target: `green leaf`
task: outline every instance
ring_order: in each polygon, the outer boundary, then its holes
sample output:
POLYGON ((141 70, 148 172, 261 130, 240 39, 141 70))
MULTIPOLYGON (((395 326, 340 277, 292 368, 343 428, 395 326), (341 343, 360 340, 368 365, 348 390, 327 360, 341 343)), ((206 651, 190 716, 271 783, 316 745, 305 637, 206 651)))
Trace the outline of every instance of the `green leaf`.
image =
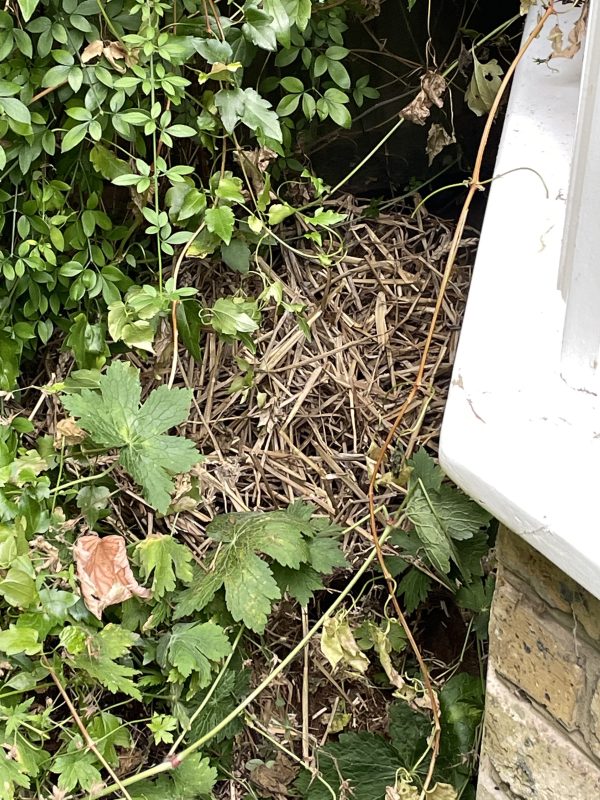
POLYGON ((227 133, 231 134, 244 113, 245 103, 245 98, 244 93, 241 89, 222 89, 214 95, 214 101, 219 111, 223 125, 227 133))
POLYGON ((315 592, 324 589, 322 580, 319 574, 313 569, 304 565, 299 569, 292 569, 287 567, 283 567, 276 563, 271 565, 271 570, 280 589, 282 594, 286 592, 303 607, 306 607, 313 597, 315 592))
POLYGON ((16 98, 10 98, 4 97, 0 99, 0 107, 6 115, 17 122, 27 125, 31 125, 31 116, 29 110, 25 104, 16 98))
POLYGON ((442 730, 440 745, 440 766, 447 769, 467 758, 476 750, 477 730, 481 722, 483 711, 484 693, 481 679, 466 673, 456 673, 444 685, 439 694, 442 730))
POLYGON ((259 327, 255 318, 257 310, 256 304, 248 301, 238 302, 239 298, 218 298, 211 310, 211 325, 219 334, 234 336, 245 333, 251 333, 259 327))
POLYGON ((468 106, 477 116, 481 116, 490 111, 501 84, 501 76, 505 73, 495 58, 483 64, 479 61, 473 51, 473 75, 465 96, 468 106))
POLYGON ((112 181, 121 176, 130 173, 130 167, 125 161, 117 157, 113 151, 100 144, 96 143, 89 152, 89 158, 92 165, 96 171, 101 174, 103 178, 112 181))
POLYGON ((60 775, 57 782, 58 788, 69 793, 79 785, 84 791, 90 791, 92 787, 101 783, 102 775, 94 765, 95 755, 83 751, 58 756, 52 764, 51 771, 60 775))
POLYGON ((204 623, 182 623, 174 625, 171 631, 163 636, 159 642, 157 653, 157 660, 161 666, 172 665, 183 678, 188 678, 193 672, 198 674, 198 685, 202 688, 210 684, 211 680, 212 668, 211 662, 217 662, 228 655, 231 649, 229 641, 223 629, 218 625, 212 622, 204 623))
POLYGON ((284 8, 285 8, 291 22, 295 23, 300 31, 304 31, 310 20, 312 9, 312 4, 311 0, 282 0, 284 8))
POLYGON ((75 668, 83 670, 100 684, 113 693, 121 692, 141 701, 142 696, 137 684, 133 679, 140 674, 137 669, 118 663, 117 659, 126 654, 137 639, 137 635, 119 626, 109 623, 98 633, 91 634, 86 630, 77 626, 69 626, 61 631, 61 640, 70 652, 75 651, 72 660, 75 668), (67 639, 76 641, 76 646, 69 647, 67 639))
POLYGON ((8 655, 16 655, 24 652, 27 655, 33 655, 42 651, 42 645, 38 640, 38 634, 37 630, 27 627, 18 627, 14 624, 10 624, 9 629, 0 631, 0 651, 8 655))
POLYGON ((283 97, 276 109, 277 116, 287 116, 295 112, 300 102, 301 96, 298 94, 291 94, 283 97))
POLYGON ((0 593, 9 605, 20 608, 28 608, 38 597, 35 581, 28 572, 15 566, 9 569, 4 579, 0 580, 0 593))
POLYGON ((162 513, 166 513, 170 503, 170 493, 173 487, 172 476, 189 470, 200 458, 194 444, 188 440, 162 433, 186 420, 191 402, 191 391, 181 389, 172 389, 162 386, 152 392, 140 408, 141 389, 138 371, 125 362, 115 361, 100 378, 100 394, 85 388, 80 393, 63 396, 63 404, 71 415, 79 419, 80 426, 87 432, 94 443, 102 447, 119 449, 119 461, 141 487, 148 502, 162 513))
POLYGON ((160 599, 166 593, 174 590, 178 579, 185 583, 189 583, 193 576, 191 565, 192 555, 188 547, 176 541, 172 536, 161 534, 154 534, 139 542, 135 549, 142 576, 146 579, 153 575, 151 590, 155 598, 160 599))
POLYGON ((444 476, 442 471, 431 456, 427 452, 424 448, 420 448, 408 462, 408 466, 412 467, 410 488, 417 485, 420 479, 427 490, 440 490, 444 476))
POLYGON ((31 18, 37 7, 39 3, 39 0, 18 0, 18 4, 22 14, 24 22, 28 22, 31 18))
POLYGON ((282 221, 296 213, 296 209, 286 204, 281 204, 277 203, 270 206, 268 214, 268 219, 269 225, 275 225, 281 223, 282 221))
POLYGON ((232 238, 235 221, 235 217, 233 211, 228 206, 216 206, 207 210, 205 216, 206 224, 209 231, 216 234, 225 244, 229 244, 232 238))
POLYGON ((248 272, 250 267, 250 249, 246 243, 240 239, 234 239, 227 245, 223 244, 221 247, 221 257, 227 266, 237 272, 244 273, 248 272))
POLYGON ((263 5, 266 12, 272 17, 271 26, 275 33, 278 42, 285 48, 289 47, 291 42, 290 29, 291 22, 282 0, 263 0, 263 5))
POLYGON ((253 88, 246 88, 244 91, 244 105, 243 112, 241 116, 242 122, 253 131, 257 131, 270 138, 282 143, 282 133, 277 114, 273 111, 270 103, 259 95, 253 88))
POLYGON ((61 151, 66 152, 72 149, 80 143, 84 139, 88 129, 88 123, 86 122, 77 125, 72 128, 63 136, 61 144, 61 151))
POLYGON ((252 3, 246 3, 244 7, 244 14, 245 22, 242 27, 243 35, 260 48, 274 52, 277 48, 276 30, 271 15, 260 9, 252 3))
POLYGON ((10 758, 3 748, 0 753, 0 800, 15 800, 15 786, 28 789, 30 785, 30 778, 23 773, 21 765, 14 758, 10 758))
MULTIPOLYGON (((258 632, 264 630, 272 601, 280 598, 283 584, 289 585, 289 573, 278 572, 279 582, 268 564, 259 554, 269 557, 283 567, 301 571, 310 566, 311 544, 328 529, 322 518, 313 517, 313 506, 298 502, 286 510, 263 513, 239 513, 220 515, 207 526, 206 535, 221 543, 209 573, 198 574, 188 589, 179 594, 175 617, 180 618, 205 607, 220 588, 224 587, 227 607, 235 620, 258 632)), ((304 588, 298 586, 297 590, 306 600, 309 585, 304 588)))
POLYGON ((431 579, 424 573, 415 567, 411 567, 402 578, 398 585, 398 592, 404 597, 404 607, 408 613, 413 613, 422 602, 426 599, 431 587, 431 579))
POLYGON ((202 358, 200 347, 200 335, 202 327, 199 312, 199 306, 196 300, 187 299, 178 303, 176 309, 176 320, 180 337, 184 345, 196 362, 200 362, 202 358))

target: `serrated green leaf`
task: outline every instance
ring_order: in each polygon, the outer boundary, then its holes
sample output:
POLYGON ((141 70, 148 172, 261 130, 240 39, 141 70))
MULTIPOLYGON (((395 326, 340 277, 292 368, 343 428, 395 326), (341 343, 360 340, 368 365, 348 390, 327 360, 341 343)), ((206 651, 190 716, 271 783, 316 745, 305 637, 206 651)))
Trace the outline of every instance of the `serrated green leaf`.
POLYGON ((431 587, 431 579, 424 573, 415 567, 411 567, 402 578, 398 585, 398 592, 404 597, 404 607, 408 613, 413 613, 416 609, 426 598, 431 587))
POLYGON ((262 97, 252 88, 246 88, 244 91, 244 106, 241 118, 242 122, 253 131, 259 131, 265 136, 282 143, 282 133, 281 128, 277 114, 273 111, 270 103, 262 97))
POLYGON ((11 623, 8 630, 0 631, 0 651, 8 655, 16 655, 22 653, 29 655, 33 655, 42 651, 42 645, 38 640, 38 631, 32 628, 23 626, 19 627, 11 623))
POLYGON ((273 51, 277 49, 276 31, 273 23, 273 19, 269 13, 260 9, 253 3, 247 2, 244 7, 244 15, 245 21, 242 27, 243 35, 254 44, 263 49, 273 51))
POLYGON ((298 602, 301 606, 306 607, 313 597, 315 592, 324 588, 320 575, 313 569, 304 565, 299 569, 292 569, 287 567, 283 567, 278 564, 271 564, 271 570, 282 593, 287 592, 289 596, 298 602))
POLYGON ((230 243, 232 238, 235 222, 235 217, 232 209, 226 206, 216 206, 207 210, 205 216, 206 225, 209 231, 216 234, 226 245, 230 243))
POLYGON ((57 783, 59 788, 65 792, 70 792, 78 786, 87 791, 102 781, 101 773, 94 764, 95 757, 92 753, 78 752, 58 756, 52 763, 51 771, 59 775, 57 783))
MULTIPOLYGON (((264 630, 273 600, 280 599, 283 586, 290 587, 289 573, 279 571, 279 583, 268 564, 258 554, 262 554, 271 558, 283 567, 301 572, 310 567, 312 542, 320 541, 319 536, 331 530, 329 521, 313 516, 314 508, 306 503, 295 503, 286 510, 262 513, 247 512, 219 515, 207 527, 205 534, 221 544, 210 572, 198 574, 189 587, 178 596, 175 618, 180 618, 205 607, 223 586, 227 607, 235 620, 258 632, 264 630)), ((328 541, 326 546, 317 546, 315 558, 324 566, 330 566, 332 561, 341 562, 339 550, 335 552, 328 541)), ((302 599, 308 601, 309 584, 316 579, 312 576, 303 588, 302 578, 298 578, 296 590, 302 599)))
POLYGON ((189 583, 193 576, 191 565, 192 557, 191 551, 184 545, 176 541, 171 535, 155 534, 138 543, 135 550, 143 577, 147 579, 153 574, 151 590, 155 598, 160 599, 166 593, 174 590, 178 579, 185 583, 189 583))
POLYGON ((198 674, 198 685, 202 688, 210 684, 211 680, 212 667, 211 662, 217 662, 229 654, 231 646, 223 629, 218 625, 212 622, 204 623, 182 623, 174 625, 170 632, 162 636, 158 646, 157 655, 158 662, 163 667, 167 665, 173 666, 183 678, 188 678, 193 672, 198 674))
POLYGON ((79 424, 96 444, 108 448, 118 448, 120 462, 142 488, 146 500, 163 514, 168 510, 173 483, 172 476, 189 470, 201 458, 191 441, 162 433, 180 423, 187 417, 191 400, 191 391, 162 386, 151 393, 145 403, 140 407, 141 388, 138 371, 124 362, 114 361, 100 380, 100 394, 85 388, 80 393, 63 396, 63 404, 70 414, 79 419, 79 424))
POLYGON ((12 758, 11 759, 3 748, 0 753, 0 800, 16 800, 15 789, 16 786, 26 789, 30 787, 30 778, 23 773, 21 765, 12 758))

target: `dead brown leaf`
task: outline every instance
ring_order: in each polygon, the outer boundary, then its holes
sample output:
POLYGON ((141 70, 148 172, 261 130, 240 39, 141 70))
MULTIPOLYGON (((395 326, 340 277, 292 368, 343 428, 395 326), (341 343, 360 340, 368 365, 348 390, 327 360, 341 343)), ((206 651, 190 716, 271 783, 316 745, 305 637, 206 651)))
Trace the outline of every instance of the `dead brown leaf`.
POLYGON ((278 753, 275 760, 271 765, 261 764, 252 770, 250 774, 251 781, 261 790, 267 793, 268 797, 279 796, 288 796, 290 793, 288 788, 297 775, 300 768, 282 754, 278 753))
POLYGON ((429 160, 429 165, 431 165, 436 156, 447 146, 456 142, 455 136, 449 134, 441 124, 433 123, 429 130, 426 146, 426 150, 429 160))
POLYGON ((58 449, 62 448, 63 442, 67 445, 73 445, 81 443, 86 437, 85 432, 78 426, 73 418, 68 417, 59 421, 56 426, 54 446, 58 449))
POLYGON ((588 5, 586 2, 582 8, 581 14, 569 32, 568 37, 568 44, 564 47, 564 37, 562 29, 558 24, 553 27, 548 38, 551 42, 552 46, 552 52, 549 58, 565 58, 572 59, 581 49, 587 26, 588 5))
POLYGON ((74 547, 73 552, 77 570, 77 574, 84 603, 90 612, 100 619, 104 609, 110 605, 122 602, 132 597, 149 598, 152 593, 137 582, 132 572, 127 555, 125 539, 119 535, 109 535, 102 538, 96 535, 85 535, 79 537, 74 547))
POLYGON ((83 64, 87 63, 93 59, 99 57, 103 51, 104 45, 102 40, 95 40, 87 45, 82 52, 80 57, 83 64))
POLYGON ((238 162, 243 162, 242 166, 249 176, 256 194, 260 195, 264 188, 265 183, 264 178, 264 174, 271 162, 277 158, 277 154, 269 148, 264 146, 254 149, 246 149, 236 152, 235 157, 238 162))
POLYGON ((399 113, 408 121, 416 124, 423 125, 430 115, 430 110, 433 104, 440 108, 443 107, 443 95, 446 89, 446 81, 443 76, 435 72, 429 71, 421 78, 421 89, 414 99, 399 113))

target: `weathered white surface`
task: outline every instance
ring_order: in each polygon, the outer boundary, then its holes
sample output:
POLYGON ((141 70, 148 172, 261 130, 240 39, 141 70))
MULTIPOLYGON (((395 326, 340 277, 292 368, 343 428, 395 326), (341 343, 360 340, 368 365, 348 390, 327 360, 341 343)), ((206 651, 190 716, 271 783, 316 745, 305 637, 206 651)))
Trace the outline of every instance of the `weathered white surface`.
POLYGON ((563 341, 563 355, 562 374, 569 385, 597 393, 600 386, 600 270, 598 264, 600 249, 600 227, 598 219, 598 188, 600 184, 600 158, 598 158, 600 138, 600 9, 597 2, 591 4, 591 11, 588 23, 587 42, 581 86, 581 94, 562 254, 560 282, 567 301, 563 341))
MULTIPOLYGON (((600 598, 600 407, 595 395, 569 388, 561 376, 561 350, 566 306, 557 284, 583 58, 554 60, 550 66, 535 64, 534 59, 548 57, 550 23, 522 61, 515 76, 494 175, 498 176, 517 168, 529 167, 497 179, 492 185, 442 431, 441 462, 447 473, 469 494, 591 592, 600 598)), ((569 10, 559 18, 566 32, 580 12, 569 10)), ((530 12, 525 33, 532 28, 538 11, 530 12)))

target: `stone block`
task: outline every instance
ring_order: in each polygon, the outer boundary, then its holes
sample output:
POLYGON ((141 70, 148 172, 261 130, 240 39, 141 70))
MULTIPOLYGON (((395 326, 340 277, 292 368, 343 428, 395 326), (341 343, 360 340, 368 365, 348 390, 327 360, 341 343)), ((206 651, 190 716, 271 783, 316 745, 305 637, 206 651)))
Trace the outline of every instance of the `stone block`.
POLYGON ((552 716, 571 731, 577 726, 578 718, 582 715, 585 698, 586 676, 582 666, 583 656, 577 654, 572 631, 565 628, 545 613, 545 606, 517 590, 503 577, 499 575, 494 598, 490 629, 490 650, 491 664, 499 673, 525 692, 531 698, 546 708, 552 716))
MULTIPOLYGON (((527 701, 518 697, 512 688, 506 687, 491 669, 488 678, 484 740, 483 749, 491 767, 483 770, 498 777, 505 797, 500 796, 500 800, 516 799, 521 800, 555 800, 562 798, 573 800, 594 800, 600 797, 600 768, 571 741, 566 733, 548 720, 527 701)), ((488 797, 483 793, 477 800, 490 800, 488 783, 488 797)))
POLYGON ((526 540, 501 526, 497 543, 497 555, 499 563, 522 580, 550 606, 573 617, 592 639, 600 641, 600 600, 591 595, 541 554, 529 545, 526 540))
POLYGON ((489 759, 485 758, 481 762, 478 780, 476 800, 513 800, 513 796, 507 795, 490 774, 489 759))

